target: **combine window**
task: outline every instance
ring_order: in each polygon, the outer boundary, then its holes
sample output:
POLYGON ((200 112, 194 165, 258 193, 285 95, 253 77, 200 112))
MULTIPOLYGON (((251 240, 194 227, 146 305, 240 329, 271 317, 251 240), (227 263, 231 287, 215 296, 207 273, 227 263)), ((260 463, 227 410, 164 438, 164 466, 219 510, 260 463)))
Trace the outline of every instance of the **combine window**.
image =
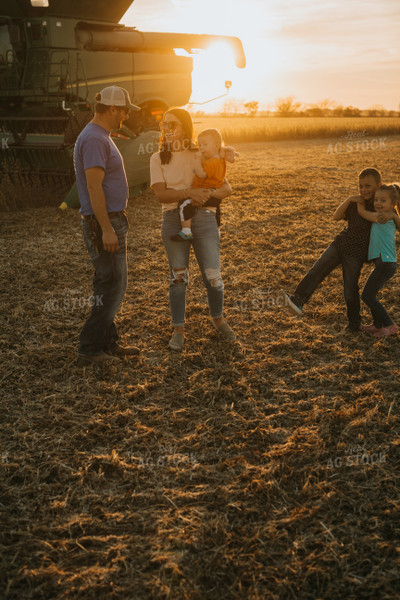
POLYGON ((42 39, 42 28, 40 23, 33 23, 32 28, 32 39, 35 41, 42 39))
POLYGON ((150 101, 145 103, 141 104, 141 112, 131 112, 129 120, 124 124, 135 133, 138 134, 144 131, 154 130, 159 131, 159 123, 163 115, 168 106, 162 105, 160 107, 160 103, 155 101, 150 101))

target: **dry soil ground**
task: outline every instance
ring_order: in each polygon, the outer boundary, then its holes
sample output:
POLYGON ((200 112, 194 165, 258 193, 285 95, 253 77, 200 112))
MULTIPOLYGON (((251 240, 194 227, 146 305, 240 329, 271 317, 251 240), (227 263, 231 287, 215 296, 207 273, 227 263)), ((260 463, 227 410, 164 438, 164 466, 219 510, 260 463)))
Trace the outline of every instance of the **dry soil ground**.
MULTIPOLYGON (((125 341, 141 346, 141 357, 104 370, 76 366, 76 339, 89 308, 91 268, 82 240, 77 213, 51 207, 1 214, 2 307, 1 440, 1 599, 151 600, 261 600, 268 599, 391 600, 399 597, 399 335, 379 342, 365 334, 347 335, 340 271, 333 273, 309 302, 302 320, 288 315, 280 305, 278 289, 291 289, 343 225, 330 220, 334 207, 357 188, 357 173, 367 165, 380 168, 386 181, 397 180, 400 137, 389 137, 374 151, 331 151, 339 139, 238 145, 242 159, 228 170, 235 194, 225 203, 222 232, 222 260, 226 294, 226 317, 237 333, 239 341, 230 347, 218 340, 210 324, 201 279, 193 261, 188 302, 186 347, 180 356, 166 349, 170 332, 167 293, 167 265, 159 234, 160 210, 151 192, 129 202, 129 259, 131 279, 118 322, 125 341)), ((400 321, 398 274, 381 295, 395 320, 400 321)), ((363 282, 371 267, 365 266, 363 282)))

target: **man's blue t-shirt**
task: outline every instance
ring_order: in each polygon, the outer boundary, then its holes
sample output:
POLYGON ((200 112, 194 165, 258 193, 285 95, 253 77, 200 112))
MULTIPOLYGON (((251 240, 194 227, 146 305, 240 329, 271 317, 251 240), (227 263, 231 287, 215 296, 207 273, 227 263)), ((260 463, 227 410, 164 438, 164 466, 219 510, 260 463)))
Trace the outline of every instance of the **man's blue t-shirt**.
POLYGON ((82 131, 76 141, 74 152, 74 163, 77 186, 81 207, 80 212, 87 216, 94 214, 90 201, 86 179, 85 170, 94 167, 101 167, 105 173, 102 185, 106 200, 107 212, 117 212, 126 209, 128 194, 128 185, 124 168, 122 156, 111 138, 108 130, 94 123, 89 123, 82 131))

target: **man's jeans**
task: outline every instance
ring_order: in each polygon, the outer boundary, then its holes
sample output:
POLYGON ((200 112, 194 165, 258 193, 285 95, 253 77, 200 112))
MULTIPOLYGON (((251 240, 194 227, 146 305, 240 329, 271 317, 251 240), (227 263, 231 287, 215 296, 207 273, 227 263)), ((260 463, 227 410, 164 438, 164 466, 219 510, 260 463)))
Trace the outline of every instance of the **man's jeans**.
POLYGON ((208 301, 210 313, 213 318, 218 318, 222 316, 223 308, 223 285, 220 269, 220 240, 215 213, 199 207, 192 219, 192 230, 194 238, 192 242, 187 241, 181 242, 171 241, 171 236, 178 233, 181 229, 181 224, 178 209, 174 209, 164 213, 162 227, 162 238, 168 257, 170 269, 170 286, 169 291, 172 322, 173 326, 183 326, 185 321, 186 291, 188 282, 190 249, 192 245, 207 291, 208 301))
POLYGON ((118 239, 119 249, 117 253, 110 253, 103 250, 99 253, 93 248, 90 232, 90 222, 81 220, 85 243, 90 255, 95 271, 93 281, 93 305, 90 315, 81 332, 78 352, 82 354, 95 355, 112 348, 118 339, 118 333, 114 322, 114 318, 119 308, 125 293, 127 284, 127 269, 126 238, 128 230, 128 222, 124 213, 109 218, 118 239))
POLYGON ((370 309, 373 317, 373 324, 378 328, 391 326, 393 322, 382 305, 377 299, 377 293, 390 278, 395 274, 397 266, 396 262, 384 262, 379 258, 375 260, 375 269, 373 270, 366 283, 362 293, 362 299, 370 309))
POLYGON ((363 264, 363 260, 358 258, 342 254, 332 243, 317 261, 299 284, 296 289, 292 297, 293 301, 301 307, 305 304, 322 281, 337 267, 341 264, 342 266, 344 289, 344 295, 347 307, 347 315, 350 326, 358 327, 361 323, 359 290, 358 281, 363 264))

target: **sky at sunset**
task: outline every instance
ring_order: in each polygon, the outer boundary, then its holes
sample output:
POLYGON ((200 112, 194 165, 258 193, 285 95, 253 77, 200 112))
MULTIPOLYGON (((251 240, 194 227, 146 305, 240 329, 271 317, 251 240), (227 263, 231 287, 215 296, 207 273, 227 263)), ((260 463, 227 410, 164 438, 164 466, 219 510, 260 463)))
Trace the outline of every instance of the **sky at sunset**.
MULTIPOLYGON (((310 0, 136 0, 121 22, 144 31, 167 31, 234 35, 241 38, 247 58, 247 68, 238 70, 227 52, 205 53, 195 59, 192 100, 202 101, 224 92, 224 79, 233 80, 230 96, 247 101, 258 100, 263 107, 272 108, 276 99, 291 95, 304 104, 310 104, 329 98, 342 105, 352 105, 364 109, 377 104, 391 110, 397 110, 400 102, 400 0, 329 0, 322 2, 310 0)), ((209 111, 218 108, 215 102, 207 105, 209 111)))

